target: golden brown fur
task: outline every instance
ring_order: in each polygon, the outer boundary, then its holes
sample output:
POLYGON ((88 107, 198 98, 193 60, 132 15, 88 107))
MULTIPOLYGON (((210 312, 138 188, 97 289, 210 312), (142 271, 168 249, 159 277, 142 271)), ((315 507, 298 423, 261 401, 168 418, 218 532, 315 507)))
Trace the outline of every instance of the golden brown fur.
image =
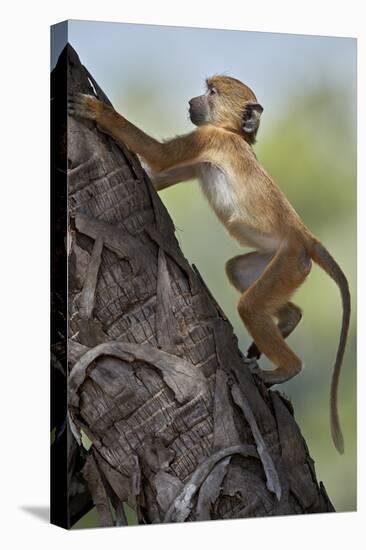
POLYGON ((248 356, 258 356, 262 351, 277 367, 269 372, 257 368, 256 372, 268 385, 284 382, 300 372, 303 363, 284 341, 301 320, 301 310, 289 300, 297 288, 303 283, 311 269, 311 260, 316 261, 338 284, 342 294, 343 316, 341 335, 332 382, 331 397, 331 420, 333 440, 339 451, 343 453, 343 440, 339 424, 336 401, 338 380, 345 347, 350 315, 350 301, 347 280, 333 258, 305 226, 282 192, 258 162, 251 146, 255 140, 263 110, 251 89, 236 79, 220 75, 207 79, 207 93, 190 100, 190 118, 197 127, 193 132, 161 143, 146 134, 108 106, 92 96, 79 95, 70 99, 69 110, 71 114, 95 120, 98 126, 119 143, 125 144, 146 161, 150 168, 156 189, 163 189, 178 182, 195 177, 200 179, 202 189, 211 206, 230 234, 244 246, 252 247, 256 251, 232 258, 226 265, 228 277, 241 294, 237 310, 254 341, 248 356))

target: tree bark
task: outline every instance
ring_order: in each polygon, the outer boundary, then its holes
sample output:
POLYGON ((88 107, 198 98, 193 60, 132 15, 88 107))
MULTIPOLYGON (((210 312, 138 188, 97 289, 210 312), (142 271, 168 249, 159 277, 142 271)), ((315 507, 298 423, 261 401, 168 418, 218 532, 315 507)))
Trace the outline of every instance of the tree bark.
MULTIPOLYGON (((140 523, 176 522, 223 518, 237 518, 334 511, 323 485, 317 482, 313 461, 294 418, 291 404, 277 391, 268 390, 256 376, 251 374, 248 361, 241 354, 231 325, 202 280, 196 268, 192 269, 179 248, 170 217, 135 155, 117 145, 90 122, 69 117, 67 128, 68 167, 68 336, 69 384, 68 405, 70 428, 78 444, 70 444, 70 480, 78 478, 83 512, 91 505, 90 495, 98 511, 101 525, 125 524, 122 503, 127 502, 135 509, 140 523), (85 433, 93 444, 87 453, 81 446, 80 432, 85 433)), ((70 47, 62 53, 68 63, 68 91, 94 94, 104 101, 109 101, 70 47)), ((70 495, 70 503, 75 508, 75 496, 70 495)), ((80 511, 74 510, 74 518, 80 517, 80 511)))

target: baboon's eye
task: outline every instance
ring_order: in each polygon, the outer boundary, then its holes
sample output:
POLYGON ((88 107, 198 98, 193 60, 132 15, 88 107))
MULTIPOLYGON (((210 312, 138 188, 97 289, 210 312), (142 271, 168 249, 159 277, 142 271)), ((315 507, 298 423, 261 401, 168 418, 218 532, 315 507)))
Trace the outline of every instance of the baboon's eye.
POLYGON ((212 96, 217 94, 217 89, 214 87, 212 87, 211 89, 210 87, 209 94, 212 96))

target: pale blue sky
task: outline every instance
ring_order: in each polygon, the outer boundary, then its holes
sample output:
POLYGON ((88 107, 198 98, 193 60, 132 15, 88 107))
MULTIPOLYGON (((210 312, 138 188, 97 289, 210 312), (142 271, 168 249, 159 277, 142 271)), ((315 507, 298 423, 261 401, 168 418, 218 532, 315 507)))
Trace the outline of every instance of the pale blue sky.
MULTIPOLYGON (((252 87, 266 111, 266 120, 270 121, 277 111, 283 109, 288 98, 296 99, 307 88, 316 86, 319 79, 343 88, 351 101, 355 101, 356 85, 356 39, 344 38, 190 28, 71 20, 69 24, 68 39, 85 64, 117 108, 123 108, 126 115, 137 115, 133 111, 129 112, 129 105, 123 105, 123 99, 137 89, 140 98, 150 103, 150 110, 157 110, 160 117, 161 127, 178 132, 188 130, 187 104, 188 98, 202 93, 204 79, 211 74, 223 72, 236 77, 252 87), (165 115, 175 112, 174 125, 164 121, 165 115)), ((145 122, 155 127, 154 114, 145 122)))

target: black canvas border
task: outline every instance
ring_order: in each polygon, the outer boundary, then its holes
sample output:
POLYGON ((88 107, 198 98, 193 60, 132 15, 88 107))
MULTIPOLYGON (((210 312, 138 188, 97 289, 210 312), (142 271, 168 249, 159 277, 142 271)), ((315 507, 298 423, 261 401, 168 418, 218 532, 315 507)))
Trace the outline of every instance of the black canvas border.
POLYGON ((67 235, 67 130, 67 58, 64 54, 68 39, 68 21, 51 26, 51 66, 56 65, 51 74, 50 90, 51 108, 51 149, 50 153, 51 163, 50 221, 51 293, 51 365, 50 389, 51 399, 51 432, 52 436, 51 453, 50 516, 50 522, 66 529, 70 527, 67 465, 68 444, 67 413, 67 296, 68 291, 67 276, 67 251, 66 247, 67 235))

